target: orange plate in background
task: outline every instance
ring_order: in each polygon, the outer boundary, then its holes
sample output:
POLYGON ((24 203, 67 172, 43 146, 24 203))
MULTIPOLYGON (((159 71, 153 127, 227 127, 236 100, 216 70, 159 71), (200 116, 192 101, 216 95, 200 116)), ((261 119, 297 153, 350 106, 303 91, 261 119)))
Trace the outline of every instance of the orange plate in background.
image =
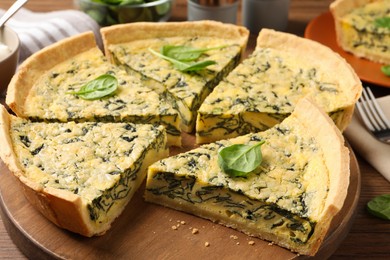
POLYGON ((359 58, 351 54, 346 52, 337 45, 334 21, 332 14, 329 12, 322 14, 311 21, 310 21, 305 31, 305 38, 311 39, 321 43, 329 47, 338 53, 347 60, 348 63, 352 66, 359 77, 362 81, 373 84, 386 87, 390 87, 390 78, 383 74, 380 69, 383 64, 378 63, 370 61, 365 59, 359 58))

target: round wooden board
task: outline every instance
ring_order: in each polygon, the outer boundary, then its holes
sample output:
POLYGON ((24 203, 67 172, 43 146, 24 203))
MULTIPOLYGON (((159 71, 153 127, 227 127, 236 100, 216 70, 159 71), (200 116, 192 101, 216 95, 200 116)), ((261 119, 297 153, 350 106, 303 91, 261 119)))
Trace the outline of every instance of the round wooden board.
MULTIPOLYGON (((32 259, 156 259, 297 259, 306 258, 297 255, 287 250, 259 239, 247 236, 237 231, 188 214, 145 202, 143 198, 143 188, 139 190, 120 217, 115 221, 111 229, 103 236, 90 238, 86 238, 59 228, 50 222, 31 206, 24 196, 18 181, 1 161, 0 163, 0 205, 3 220, 7 230, 15 243, 25 255, 32 259), (192 234, 192 227, 200 231, 196 234, 192 234), (248 241, 254 241, 255 245, 249 245, 248 241), (181 225, 175 230, 171 227, 181 225), (204 246, 207 241, 210 246, 204 246)), ((315 258, 323 259, 329 257, 337 248, 350 230, 360 192, 360 174, 356 158, 350 148, 351 168, 350 184, 346 201, 342 210, 333 221, 331 230, 315 258)), ((172 150, 173 154, 192 148, 193 137, 189 135, 183 135, 184 146, 180 149, 172 150)))

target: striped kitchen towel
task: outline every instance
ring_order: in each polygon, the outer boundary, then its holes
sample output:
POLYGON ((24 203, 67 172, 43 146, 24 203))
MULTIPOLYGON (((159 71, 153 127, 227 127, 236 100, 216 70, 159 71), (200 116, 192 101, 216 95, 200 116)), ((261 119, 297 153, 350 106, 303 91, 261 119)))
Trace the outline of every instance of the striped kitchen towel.
MULTIPOLYGON (((98 45, 101 47, 100 28, 98 24, 91 18, 83 12, 76 10, 68 10, 48 12, 43 13, 39 12, 33 12, 22 7, 7 23, 7 25, 16 31, 19 37, 21 44, 19 63, 37 51, 49 45, 67 37, 87 31, 94 31, 98 45)), ((4 15, 4 10, 0 9, 0 16, 4 15)))

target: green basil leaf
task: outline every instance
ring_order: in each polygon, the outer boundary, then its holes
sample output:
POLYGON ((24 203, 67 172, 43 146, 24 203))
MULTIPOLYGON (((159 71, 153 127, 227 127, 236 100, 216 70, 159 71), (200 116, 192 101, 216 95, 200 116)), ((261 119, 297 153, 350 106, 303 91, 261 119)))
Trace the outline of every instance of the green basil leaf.
POLYGON ((219 165, 223 171, 233 177, 244 177, 255 170, 262 162, 262 158, 261 145, 265 143, 265 141, 260 142, 253 145, 236 144, 226 147, 220 150, 218 154, 218 161, 219 165))
POLYGON ((367 208, 370 213, 375 216, 386 220, 390 220, 390 194, 386 194, 384 195, 378 196, 373 199, 367 203, 367 208))
POLYGON ((216 62, 215 61, 207 60, 206 61, 202 61, 200 62, 187 64, 187 67, 182 69, 181 71, 186 72, 194 71, 198 71, 203 69, 211 65, 216 64, 216 62))
POLYGON ((203 61, 195 63, 189 63, 178 60, 164 55, 160 53, 153 50, 154 49, 149 49, 153 54, 172 63, 174 67, 180 71, 184 72, 195 71, 201 70, 210 65, 216 64, 216 62, 214 61, 203 61))
POLYGON ((89 82, 85 85, 81 87, 79 91, 73 92, 67 92, 67 94, 71 94, 79 96, 81 98, 88 100, 93 100, 102 98, 113 94, 116 90, 118 86, 118 82, 116 78, 116 77, 113 76, 108 74, 104 74, 89 82))
POLYGON ((375 26, 377 27, 386 28, 390 29, 390 17, 386 16, 388 17, 383 17, 375 19, 374 22, 375 26))
POLYGON ((154 49, 149 49, 149 51, 150 51, 155 55, 172 63, 176 68, 180 70, 184 69, 188 67, 187 63, 181 62, 178 60, 171 58, 160 53, 153 50, 154 49))
POLYGON ((207 48, 196 48, 189 46, 182 46, 166 45, 161 48, 161 53, 165 56, 181 61, 193 61, 197 59, 204 53, 210 50, 222 48, 226 46, 222 46, 207 48))
POLYGON ((381 66, 381 69, 382 73, 386 74, 385 75, 390 77, 390 65, 383 65, 385 66, 381 66))

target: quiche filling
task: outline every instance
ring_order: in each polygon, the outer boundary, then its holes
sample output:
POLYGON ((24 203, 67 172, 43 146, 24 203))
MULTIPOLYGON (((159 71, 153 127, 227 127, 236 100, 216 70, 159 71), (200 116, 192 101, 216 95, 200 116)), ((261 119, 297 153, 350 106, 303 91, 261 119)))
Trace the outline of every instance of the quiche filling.
POLYGON ((251 233, 242 226, 261 231, 261 237, 269 238, 276 235, 278 241, 300 245, 308 242, 324 207, 325 200, 328 192, 329 179, 321 150, 315 140, 305 134, 305 129, 295 118, 289 117, 277 126, 264 132, 242 136, 232 139, 205 145, 191 151, 158 161, 149 167, 146 192, 146 200, 189 212, 232 227, 241 226, 244 232, 251 233), (231 177, 222 171, 217 160, 219 149, 235 144, 253 144, 262 140, 266 140, 262 147, 263 161, 260 167, 245 177, 231 177))
POLYGON ((247 222, 248 225, 253 225, 262 230, 266 230, 270 233, 276 234, 280 236, 288 237, 293 243, 303 244, 307 242, 311 235, 315 226, 315 222, 312 222, 308 219, 279 208, 276 204, 270 204, 263 201, 252 199, 242 195, 238 192, 223 188, 223 186, 215 186, 202 183, 192 176, 187 177, 183 176, 176 176, 172 173, 156 172, 153 181, 154 185, 147 190, 155 196, 165 196, 171 199, 191 204, 195 207, 203 208, 218 214, 222 214, 231 219, 238 221, 247 222))
POLYGON ((379 19, 386 18, 390 19, 390 0, 385 0, 383 1, 376 1, 356 8, 341 18, 341 28, 344 39, 344 43, 348 49, 354 50, 358 52, 366 52, 377 56, 381 56, 390 61, 390 27, 380 26, 376 25, 376 20, 379 19))
POLYGON ((290 115, 299 99, 307 95, 311 96, 320 105, 325 107, 336 123, 342 120, 346 108, 341 106, 347 101, 348 93, 344 93, 343 88, 332 75, 325 72, 311 62, 301 62, 297 65, 297 60, 303 60, 293 54, 269 48, 257 48, 253 54, 234 69, 213 91, 205 100, 198 111, 197 128, 197 143, 204 143, 232 137, 253 132, 263 131, 275 125, 290 115))
POLYGON ((163 127, 155 127, 151 125, 136 125, 128 123, 49 123, 31 123, 19 118, 14 118, 11 122, 10 131, 14 151, 23 170, 25 177, 45 188, 53 188, 68 191, 83 198, 89 213, 90 220, 97 226, 103 222, 107 222, 111 220, 110 216, 117 214, 118 209, 122 208, 144 179, 147 165, 166 154, 166 137, 163 127))
POLYGON ((36 121, 47 121, 51 122, 55 121, 64 122, 72 121, 81 122, 89 121, 112 122, 130 122, 142 124, 160 124, 165 126, 168 134, 168 145, 180 145, 180 119, 178 114, 163 93, 157 93, 149 88, 142 86, 141 75, 134 74, 130 75, 109 63, 103 55, 97 48, 93 48, 70 59, 56 66, 39 77, 39 79, 31 89, 25 103, 24 111, 27 118, 36 121), (118 80, 119 88, 114 95, 96 100, 84 100, 77 96, 68 93, 77 91, 84 85, 103 74, 109 74, 115 76, 118 80))
POLYGON ((127 43, 109 45, 109 49, 117 65, 123 66, 129 71, 135 71, 143 75, 149 83, 147 85, 153 89, 160 88, 169 92, 175 98, 182 121, 182 129, 187 132, 191 132, 195 126, 196 113, 203 101, 216 85, 221 80, 239 63, 241 55, 241 47, 232 40, 209 37, 179 37, 159 38, 143 40, 138 40, 127 43), (215 61, 216 64, 195 72, 181 72, 174 67, 171 63, 153 54, 150 49, 159 52, 161 47, 166 45, 181 46, 188 46, 196 48, 207 48, 222 47, 217 49, 208 51, 198 59, 199 61, 210 60, 215 61))

